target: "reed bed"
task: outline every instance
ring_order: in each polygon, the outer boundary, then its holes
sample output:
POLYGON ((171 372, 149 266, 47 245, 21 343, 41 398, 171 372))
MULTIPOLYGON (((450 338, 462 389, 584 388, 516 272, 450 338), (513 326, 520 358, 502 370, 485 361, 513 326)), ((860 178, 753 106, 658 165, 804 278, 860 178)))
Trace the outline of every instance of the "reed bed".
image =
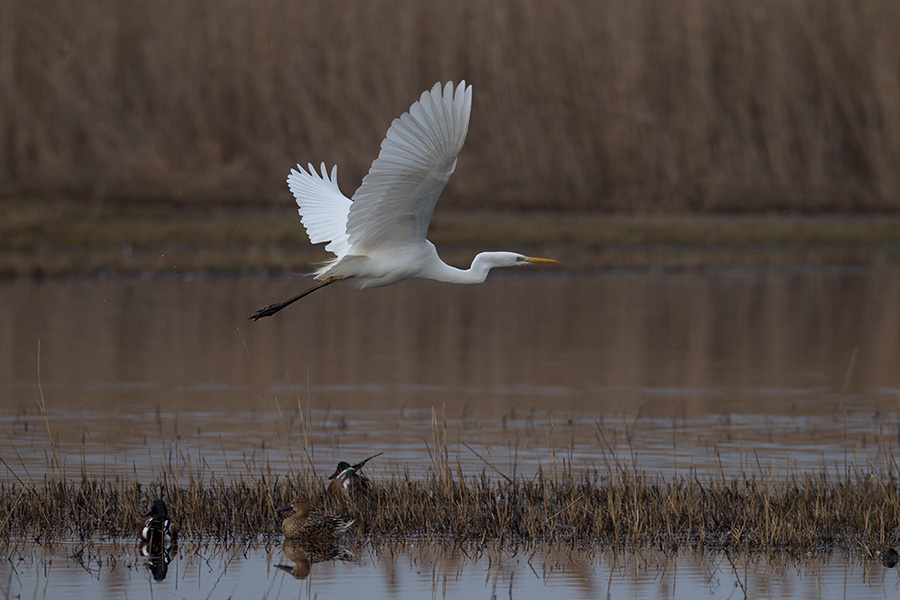
POLYGON ((376 483, 368 494, 347 498, 320 495, 321 482, 261 474, 258 478, 172 484, 162 481, 147 486, 125 481, 48 481, 32 486, 0 484, 0 545, 16 540, 55 541, 134 537, 143 512, 157 496, 165 497, 185 539, 220 544, 251 543, 280 537, 275 508, 297 496, 313 497, 319 509, 355 518, 352 536, 374 546, 411 540, 480 546, 491 543, 510 548, 536 544, 607 549, 651 548, 665 550, 768 552, 797 554, 830 552, 837 549, 867 556, 898 541, 900 533, 900 481, 896 472, 878 475, 857 470, 840 477, 800 474, 786 480, 766 482, 749 476, 707 481, 692 476, 669 480, 621 468, 603 476, 560 475, 553 479, 540 474, 528 480, 467 476, 446 471, 421 478, 401 476, 376 483))
POLYGON ((175 203, 230 202, 291 205, 283 177, 296 161, 341 163, 341 181, 347 192, 361 180, 391 119, 434 81, 467 78, 476 88, 470 135, 445 203, 458 208, 631 211, 897 211, 900 194, 900 76, 895 63, 900 51, 900 4, 892 0, 850 3, 839 0, 648 0, 640 2, 546 1, 539 0, 446 2, 379 0, 360 2, 266 0, 260 1, 138 0, 125 3, 0 0, 0 197, 70 197, 102 203, 152 199, 175 203))

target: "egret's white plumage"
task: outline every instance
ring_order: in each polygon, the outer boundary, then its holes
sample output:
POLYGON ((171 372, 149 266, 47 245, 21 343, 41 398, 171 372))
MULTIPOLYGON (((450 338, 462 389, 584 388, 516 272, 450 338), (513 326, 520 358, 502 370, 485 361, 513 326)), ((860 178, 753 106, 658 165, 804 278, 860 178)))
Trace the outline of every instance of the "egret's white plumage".
POLYGON ((308 172, 298 165, 298 170, 292 170, 287 180, 289 188, 297 200, 302 222, 312 243, 330 242, 324 247, 338 257, 344 256, 350 248, 349 238, 346 232, 347 218, 352 202, 342 194, 337 184, 337 164, 333 167, 329 177, 324 163, 321 163, 321 178, 317 174, 310 163, 308 172))
POLYGON ((557 262, 508 252, 484 252, 476 256, 469 269, 457 269, 441 261, 433 244, 426 239, 427 229, 437 200, 453 172, 466 137, 471 109, 472 88, 463 81, 458 85, 437 83, 390 125, 378 156, 351 200, 342 194, 337 184, 337 166, 329 173, 323 162, 318 173, 312 165, 291 170, 287 182, 298 204, 300 217, 312 243, 328 242, 325 248, 336 256, 313 273, 322 283, 285 302, 274 304, 258 311, 251 318, 255 320, 272 314, 314 290, 339 280, 348 279, 358 288, 388 285, 409 278, 425 278, 454 283, 482 283, 491 268, 541 262, 557 262))

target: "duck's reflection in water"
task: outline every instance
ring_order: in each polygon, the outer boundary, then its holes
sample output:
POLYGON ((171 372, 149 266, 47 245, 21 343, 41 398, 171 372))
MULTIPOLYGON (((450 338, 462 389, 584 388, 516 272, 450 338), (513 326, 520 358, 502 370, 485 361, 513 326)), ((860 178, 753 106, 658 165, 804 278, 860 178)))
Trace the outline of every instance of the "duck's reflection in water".
POLYGON ((166 577, 169 563, 177 553, 178 529, 169 517, 166 503, 161 499, 157 499, 150 510, 143 515, 146 519, 143 523, 138 536, 141 555, 148 558, 147 565, 153 575, 154 580, 161 581, 166 577))
POLYGON ((285 539, 282 545, 282 553, 286 559, 292 561, 294 565, 279 564, 274 566, 289 573, 297 579, 306 579, 310 574, 313 564, 330 560, 351 561, 357 560, 355 555, 348 549, 336 543, 332 544, 312 544, 302 539, 285 539))
POLYGON ((146 542, 140 542, 140 549, 141 555, 147 558, 147 566, 156 581, 161 581, 166 578, 169 564, 174 556, 176 556, 178 548, 177 544, 167 545, 163 547, 152 545, 146 542))

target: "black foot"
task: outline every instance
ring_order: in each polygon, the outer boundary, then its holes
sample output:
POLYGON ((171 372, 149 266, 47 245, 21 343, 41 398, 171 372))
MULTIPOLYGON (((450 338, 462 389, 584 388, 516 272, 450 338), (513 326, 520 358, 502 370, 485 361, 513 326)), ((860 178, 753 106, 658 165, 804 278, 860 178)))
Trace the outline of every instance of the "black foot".
POLYGON ((271 304, 261 309, 257 310, 254 314, 249 317, 249 320, 253 321, 257 321, 262 318, 270 316, 278 312, 284 307, 284 303, 278 303, 274 304, 271 304))
POLYGON ((257 311, 249 317, 250 320, 257 321, 262 318, 273 315, 291 304, 317 290, 341 279, 340 277, 329 277, 316 285, 304 291, 292 298, 282 302, 271 304, 257 311))

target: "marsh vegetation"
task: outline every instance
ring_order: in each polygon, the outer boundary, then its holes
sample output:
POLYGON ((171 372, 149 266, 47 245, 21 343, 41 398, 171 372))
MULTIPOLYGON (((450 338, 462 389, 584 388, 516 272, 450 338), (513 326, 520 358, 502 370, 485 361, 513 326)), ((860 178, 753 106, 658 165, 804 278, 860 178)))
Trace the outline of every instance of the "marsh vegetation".
POLYGON ((391 119, 434 81, 465 78, 475 86, 475 106, 469 137, 444 208, 659 212, 896 212, 900 186, 900 120, 897 113, 900 6, 891 0, 848 3, 837 0, 754 0, 603 3, 581 0, 549 4, 543 1, 454 3, 378 0, 366 4, 269 0, 248 5, 239 0, 209 4, 194 0, 171 1, 163 11, 151 0, 109 6, 106 2, 0 1, 0 81, 4 90, 0 112, 0 197, 75 197, 95 205, 150 199, 183 204, 235 202, 269 205, 291 203, 283 182, 289 166, 302 161, 339 163, 346 192, 361 180, 391 119))
POLYGON ((321 494, 322 481, 290 478, 269 473, 255 473, 235 479, 198 478, 186 484, 171 483, 169 478, 139 484, 124 477, 112 480, 46 480, 38 484, 0 483, 0 508, 5 516, 0 526, 4 546, 28 539, 46 542, 135 537, 145 508, 157 496, 165 497, 185 539, 218 545, 247 544, 281 537, 275 508, 297 497, 313 498, 318 509, 356 519, 350 531, 355 540, 376 546, 409 540, 457 544, 478 549, 489 544, 512 548, 555 545, 597 550, 644 548, 671 551, 729 551, 820 555, 839 550, 866 559, 895 542, 900 531, 900 483, 896 470, 885 473, 854 469, 841 476, 792 472, 774 481, 751 475, 709 480, 692 477, 669 479, 612 465, 607 472, 578 475, 565 471, 552 478, 541 471, 531 478, 512 479, 502 475, 467 476, 443 465, 437 472, 392 478, 375 483, 369 493, 348 498, 321 494))

